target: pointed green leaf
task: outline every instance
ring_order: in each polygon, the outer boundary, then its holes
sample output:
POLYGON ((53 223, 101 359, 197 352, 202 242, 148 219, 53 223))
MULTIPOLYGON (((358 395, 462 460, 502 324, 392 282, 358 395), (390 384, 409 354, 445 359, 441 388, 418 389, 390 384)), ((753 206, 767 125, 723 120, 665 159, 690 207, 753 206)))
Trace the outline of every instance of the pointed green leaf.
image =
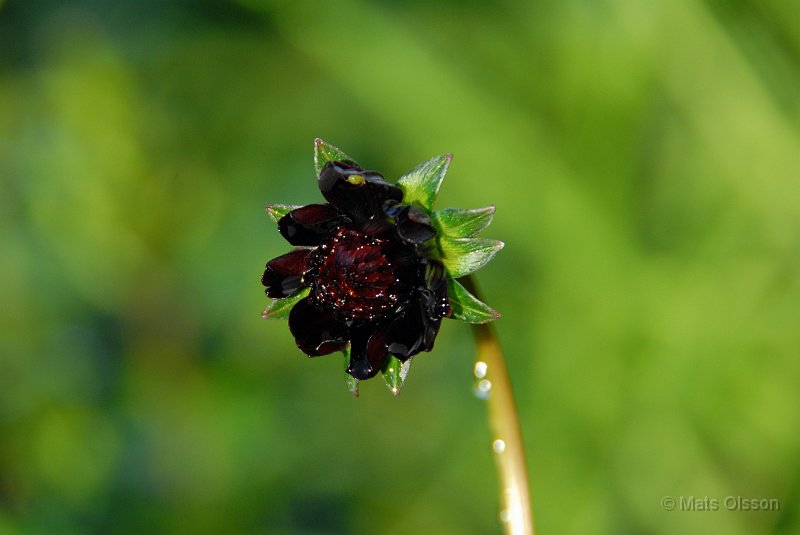
POLYGON ((400 178, 396 184, 405 192, 403 202, 408 204, 417 203, 427 210, 431 210, 442 182, 452 160, 452 154, 445 154, 422 163, 400 178))
POLYGON ((272 205, 268 205, 264 208, 267 214, 276 224, 280 219, 291 211, 295 209, 301 207, 297 205, 292 205, 274 204, 272 205))
POLYGON ((462 238, 456 239, 443 236, 438 240, 443 257, 442 260, 450 275, 456 278, 475 272, 489 262, 505 245, 502 241, 479 238, 462 238))
POLYGON ((344 161, 346 160, 355 162, 355 160, 338 148, 330 144, 319 138, 316 138, 314 145, 314 162, 317 175, 328 161, 344 161))
POLYGON ((451 318, 460 320, 470 323, 485 323, 496 320, 500 317, 500 313, 496 311, 478 299, 473 295, 462 285, 458 282, 448 277, 448 296, 452 310, 452 314, 451 318))
POLYGON ((486 228, 492 221, 495 211, 495 206, 491 205, 483 208, 473 209, 465 209, 451 208, 433 212, 432 214, 434 223, 440 233, 447 235, 453 238, 468 238, 473 237, 486 228))
MULTIPOLYGON (((348 389, 355 397, 359 397, 359 390, 358 386, 359 380, 355 378, 349 374, 345 371, 345 383, 348 389)), ((344 369, 346 370, 348 368, 350 359, 350 346, 348 345, 346 349, 342 353, 344 357, 344 369)))
POLYGON ((290 311, 296 303, 307 296, 310 292, 310 288, 302 288, 287 298, 274 299, 265 310, 261 314, 262 318, 269 319, 280 319, 278 320, 288 319, 290 311))
POLYGON ((402 362, 394 356, 390 356, 382 371, 383 371, 383 378, 386 384, 394 395, 398 395, 404 383, 411 365, 412 357, 405 361, 407 362, 402 362))

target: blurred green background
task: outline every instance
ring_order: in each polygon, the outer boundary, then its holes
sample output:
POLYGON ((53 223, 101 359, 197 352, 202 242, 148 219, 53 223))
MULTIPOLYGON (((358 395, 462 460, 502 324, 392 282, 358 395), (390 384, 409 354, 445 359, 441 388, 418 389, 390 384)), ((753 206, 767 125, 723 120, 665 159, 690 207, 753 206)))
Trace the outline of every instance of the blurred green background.
POLYGON ((505 314, 498 324, 520 406, 540 533, 777 533, 800 533, 800 4, 792 2, 654 1, 337 2, 275 1, 6 1, 0 10, 0 534, 99 533, 440 534, 499 533, 497 487, 483 402, 472 394, 473 351, 466 325, 445 321, 434 352, 418 357, 402 394, 394 399, 379 379, 363 384, 360 400, 345 391, 340 358, 304 359, 283 323, 261 320, 267 300, 259 281, 264 262, 289 248, 263 213, 264 204, 318 202, 311 157, 314 137, 322 137, 391 179, 437 153, 456 154, 437 206, 498 206, 495 224, 485 233, 508 246, 479 276, 487 301, 505 314), (777 498, 780 511, 664 511, 663 496, 777 498))

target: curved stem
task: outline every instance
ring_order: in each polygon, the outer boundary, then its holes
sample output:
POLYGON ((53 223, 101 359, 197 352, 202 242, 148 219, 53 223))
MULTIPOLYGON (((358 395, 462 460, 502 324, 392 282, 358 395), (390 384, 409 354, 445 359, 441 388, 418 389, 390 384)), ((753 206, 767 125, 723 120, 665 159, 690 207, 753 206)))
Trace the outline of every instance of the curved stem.
MULTIPOLYGON (((493 327, 489 324, 471 324, 477 348, 478 359, 475 365, 475 372, 478 379, 478 393, 487 396, 490 426, 494 436, 492 446, 500 479, 502 511, 501 515, 506 535, 533 535, 534 531, 527 471, 517 409, 508 372, 499 342, 493 327)), ((480 295, 471 276, 459 278, 460 283, 480 300, 480 295)))

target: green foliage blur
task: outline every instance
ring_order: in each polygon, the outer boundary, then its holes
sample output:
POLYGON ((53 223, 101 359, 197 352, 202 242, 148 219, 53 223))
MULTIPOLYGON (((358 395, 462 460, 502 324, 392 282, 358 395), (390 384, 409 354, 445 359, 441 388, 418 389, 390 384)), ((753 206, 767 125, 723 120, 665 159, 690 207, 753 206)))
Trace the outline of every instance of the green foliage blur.
POLYGON ((446 320, 434 351, 417 357, 401 396, 394 398, 379 379, 364 383, 358 400, 345 391, 341 358, 306 359, 296 348, 285 324, 259 318, 268 301, 259 280, 265 262, 289 249, 263 211, 264 204, 319 202, 313 173, 312 144, 320 136, 392 179, 433 155, 455 153, 437 207, 497 205, 497 217, 485 236, 505 240, 506 248, 478 277, 488 303, 504 314, 497 323, 519 401, 539 532, 553 534, 800 533, 800 3, 768 1, 444 1, 107 1, 7 0, 0 12, 0 534, 219 534, 435 534, 500 533, 498 494, 484 404, 473 395, 473 351, 467 326, 446 320), (727 496, 779 499, 779 511, 728 511, 721 504, 727 496), (665 511, 663 497, 720 499, 719 511, 665 511))

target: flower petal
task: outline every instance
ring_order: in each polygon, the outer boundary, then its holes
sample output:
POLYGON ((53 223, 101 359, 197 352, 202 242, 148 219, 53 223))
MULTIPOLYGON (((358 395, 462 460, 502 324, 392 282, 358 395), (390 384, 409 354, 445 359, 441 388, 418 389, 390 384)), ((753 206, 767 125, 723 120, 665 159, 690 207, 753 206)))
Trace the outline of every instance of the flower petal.
POLYGON ((425 287, 418 289, 424 302, 426 314, 433 320, 451 316, 452 311, 448 295, 448 289, 446 272, 444 266, 439 262, 431 259, 425 266, 425 271, 424 275, 425 287))
POLYGON ((304 286, 303 275, 308 268, 307 264, 311 251, 307 249, 298 249, 267 262, 262 278, 262 284, 267 287, 266 293, 269 297, 278 298, 288 297, 304 286))
POLYGON ((316 307, 307 298, 298 302, 291 311, 289 317, 289 328, 295 339, 297 346, 305 353, 310 356, 321 356, 345 349, 348 339, 348 330, 345 324, 337 320, 331 312, 316 307))
POLYGON ((331 235, 334 229, 349 221, 329 204, 313 204, 294 209, 278 220, 279 231, 290 244, 298 246, 315 246, 324 243, 331 235))
POLYGON ((327 201, 341 211, 360 222, 375 218, 380 219, 384 217, 382 208, 385 202, 390 200, 401 201, 404 195, 400 189, 386 181, 380 174, 364 170, 355 164, 338 161, 333 161, 325 163, 320 172, 318 182, 320 190, 327 201))
POLYGON ((383 367, 388 357, 388 352, 386 342, 386 337, 388 333, 389 324, 384 324, 376 328, 373 323, 351 327, 351 348, 350 363, 346 371, 357 379, 364 380, 375 376, 383 367))
POLYGON ((430 351, 433 347, 434 342, 440 326, 441 320, 428 317, 421 303, 413 304, 390 324, 386 338, 387 350, 402 362, 422 351, 430 351))
POLYGON ((417 245, 424 243, 436 235, 436 231, 431 222, 430 218, 423 210, 416 206, 401 205, 403 207, 396 211, 397 229, 397 234, 406 242, 417 245))

